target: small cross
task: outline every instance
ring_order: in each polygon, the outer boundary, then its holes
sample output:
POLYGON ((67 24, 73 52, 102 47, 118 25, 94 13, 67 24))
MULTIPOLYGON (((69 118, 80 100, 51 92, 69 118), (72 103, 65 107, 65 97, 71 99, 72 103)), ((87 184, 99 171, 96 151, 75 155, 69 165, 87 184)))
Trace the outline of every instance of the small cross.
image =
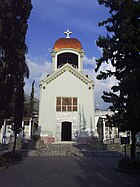
POLYGON ((72 34, 72 32, 68 29, 66 29, 68 30, 63 33, 66 34, 66 38, 70 38, 70 34, 72 34))

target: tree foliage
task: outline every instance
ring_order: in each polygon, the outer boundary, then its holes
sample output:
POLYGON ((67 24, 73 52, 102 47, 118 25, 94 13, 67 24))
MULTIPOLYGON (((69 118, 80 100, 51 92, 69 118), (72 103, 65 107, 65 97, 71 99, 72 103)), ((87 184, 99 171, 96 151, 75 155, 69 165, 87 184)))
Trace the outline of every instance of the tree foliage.
POLYGON ((100 74, 96 77, 99 79, 106 79, 109 77, 114 76, 119 83, 111 88, 111 92, 104 92, 103 98, 105 102, 111 103, 110 110, 117 111, 116 118, 116 122, 118 122, 121 130, 130 130, 136 132, 140 131, 140 72, 140 12, 140 2, 135 0, 98 0, 99 4, 103 5, 109 9, 110 17, 106 20, 100 23, 99 22, 99 26, 106 26, 107 36, 99 36, 97 41, 97 45, 103 50, 102 55, 97 61, 97 66, 95 71, 97 72, 103 63, 111 63, 115 70, 114 71, 108 70, 104 72, 100 72, 100 74))
POLYGON ((14 121, 14 130, 16 134, 22 122, 24 102, 24 76, 29 77, 29 72, 27 64, 26 65, 25 55, 27 51, 27 47, 25 43, 25 39, 28 26, 27 21, 30 15, 31 9, 32 9, 31 0, 19 0, 21 1, 13 0, 0 0, 0 118, 2 123, 4 118, 8 118, 12 116, 14 121))
POLYGON ((34 107, 34 102, 35 104, 34 97, 34 87, 35 81, 32 82, 32 87, 30 97, 30 115, 32 118, 34 107))
POLYGON ((27 95, 25 95, 24 110, 24 116, 27 117, 34 118, 35 116, 34 115, 39 112, 36 110, 35 104, 37 103, 35 98, 34 97, 34 91, 35 79, 32 83, 30 97, 27 95))

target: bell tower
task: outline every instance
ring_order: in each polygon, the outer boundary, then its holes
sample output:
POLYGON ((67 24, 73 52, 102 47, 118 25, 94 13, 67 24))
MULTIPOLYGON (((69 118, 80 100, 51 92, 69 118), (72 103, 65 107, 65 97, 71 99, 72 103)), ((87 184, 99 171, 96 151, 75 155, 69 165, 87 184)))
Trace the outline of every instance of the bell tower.
POLYGON ((82 72, 83 70, 83 62, 84 52, 82 48, 82 46, 79 40, 75 38, 70 38, 70 34, 72 34, 72 33, 68 28, 67 31, 63 32, 66 34, 66 38, 61 38, 56 41, 54 45, 53 49, 51 53, 52 57, 52 70, 53 72, 60 68, 64 65, 68 63, 69 64, 79 71, 82 72))

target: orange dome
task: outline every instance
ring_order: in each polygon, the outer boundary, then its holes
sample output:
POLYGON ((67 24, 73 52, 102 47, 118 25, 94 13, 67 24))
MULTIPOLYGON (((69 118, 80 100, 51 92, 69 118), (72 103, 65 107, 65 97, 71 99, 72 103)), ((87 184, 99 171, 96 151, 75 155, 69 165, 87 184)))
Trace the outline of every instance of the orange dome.
POLYGON ((82 49, 82 45, 81 45, 80 41, 75 38, 61 38, 59 39, 55 42, 54 47, 55 50, 59 50, 65 48, 72 48, 77 50, 81 50, 82 49))

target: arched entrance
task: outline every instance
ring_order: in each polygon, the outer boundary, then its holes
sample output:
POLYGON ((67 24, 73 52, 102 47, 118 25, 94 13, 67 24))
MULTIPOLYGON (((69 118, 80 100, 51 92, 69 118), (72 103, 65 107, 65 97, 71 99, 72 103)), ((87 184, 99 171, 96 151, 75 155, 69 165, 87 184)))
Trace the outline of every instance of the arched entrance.
POLYGON ((78 68, 78 55, 77 55, 73 53, 62 53, 58 55, 57 58, 57 68, 59 68, 63 66, 63 65, 67 63, 71 64, 74 68, 78 68))
POLYGON ((71 141, 72 139, 72 123, 67 121, 63 122, 62 121, 61 134, 61 141, 71 141))

